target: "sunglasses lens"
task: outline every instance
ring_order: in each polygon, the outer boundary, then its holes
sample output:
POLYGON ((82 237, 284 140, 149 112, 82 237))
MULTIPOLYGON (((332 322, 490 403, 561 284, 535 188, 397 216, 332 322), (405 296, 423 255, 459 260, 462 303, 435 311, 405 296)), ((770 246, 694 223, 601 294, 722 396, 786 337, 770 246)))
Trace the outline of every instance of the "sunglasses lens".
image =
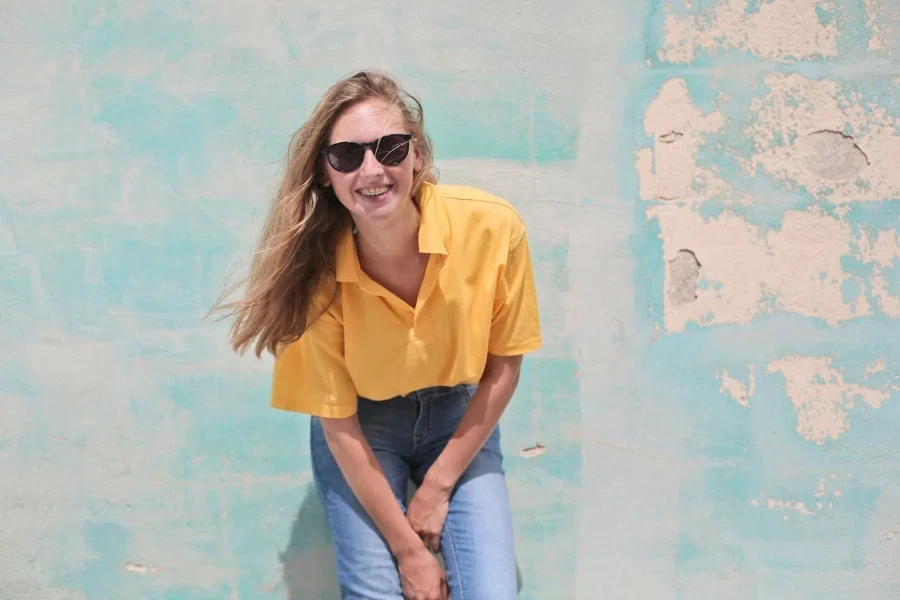
POLYGON ((405 135, 389 135, 381 138, 375 155, 377 160, 384 165, 393 166, 402 162, 407 156, 409 149, 409 138, 405 135))
POLYGON ((362 164, 365 150, 361 145, 349 142, 343 142, 332 145, 328 150, 327 157, 332 167, 339 172, 349 172, 355 170, 362 164))

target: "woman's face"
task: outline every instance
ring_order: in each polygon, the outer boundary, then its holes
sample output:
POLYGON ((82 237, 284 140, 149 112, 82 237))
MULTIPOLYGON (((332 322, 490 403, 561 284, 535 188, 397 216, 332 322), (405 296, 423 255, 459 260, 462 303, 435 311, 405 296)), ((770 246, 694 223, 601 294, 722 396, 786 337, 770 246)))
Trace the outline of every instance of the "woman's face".
MULTIPOLYGON (((366 148, 362 161, 358 168, 345 173, 335 169, 326 157, 325 164, 325 185, 332 186, 338 199, 351 213, 355 220, 372 222, 386 220, 409 207, 414 173, 422 168, 422 158, 420 150, 410 140, 408 153, 397 165, 385 165, 377 160, 371 148, 366 148)), ((352 106, 339 116, 333 127, 327 145, 341 142, 373 142, 390 134, 409 134, 399 109, 380 99, 374 99, 361 102, 352 106)), ((387 155, 387 162, 394 162, 406 148, 393 143, 389 149, 382 143, 380 150, 393 151, 387 155)))

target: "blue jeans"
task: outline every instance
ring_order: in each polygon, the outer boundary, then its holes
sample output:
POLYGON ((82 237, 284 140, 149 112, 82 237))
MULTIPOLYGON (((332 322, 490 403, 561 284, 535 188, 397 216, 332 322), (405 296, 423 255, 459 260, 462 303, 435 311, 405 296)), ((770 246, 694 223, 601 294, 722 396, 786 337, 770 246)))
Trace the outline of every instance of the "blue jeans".
MULTIPOLYGON (((509 498, 502 467, 499 432, 497 427, 454 488, 450 502, 449 511, 442 535, 441 546, 453 600, 504 600, 517 597, 517 586, 512 523, 509 498)), ((398 502, 405 510, 409 479, 419 486, 426 473, 455 431, 472 397, 474 386, 461 385, 453 387, 434 387, 384 401, 375 402, 359 398, 358 417, 363 431, 381 466, 398 502)), ((402 594, 397 565, 384 539, 349 487, 326 443, 320 418, 311 419, 311 452, 314 480, 333 534, 337 569, 342 598, 357 600, 402 600, 402 594)))

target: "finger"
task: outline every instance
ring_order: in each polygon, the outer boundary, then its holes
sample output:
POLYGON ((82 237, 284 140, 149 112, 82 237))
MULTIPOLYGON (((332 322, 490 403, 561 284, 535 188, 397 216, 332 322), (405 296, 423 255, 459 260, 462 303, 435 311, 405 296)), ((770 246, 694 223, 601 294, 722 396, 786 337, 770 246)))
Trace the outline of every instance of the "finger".
POLYGON ((441 600, 449 600, 450 596, 449 587, 447 582, 445 578, 441 581, 441 600))

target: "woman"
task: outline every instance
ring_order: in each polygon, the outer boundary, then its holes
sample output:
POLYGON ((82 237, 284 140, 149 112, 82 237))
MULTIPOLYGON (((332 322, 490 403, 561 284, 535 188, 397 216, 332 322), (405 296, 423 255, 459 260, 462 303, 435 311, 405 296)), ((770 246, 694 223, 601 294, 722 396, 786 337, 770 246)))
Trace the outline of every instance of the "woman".
POLYGON ((513 208, 501 199, 473 188, 438 186, 433 171, 431 143, 424 130, 421 105, 386 74, 362 71, 331 86, 290 144, 286 174, 273 203, 247 283, 246 298, 233 305, 232 344, 242 354, 255 340, 257 357, 267 348, 276 356, 271 399, 273 407, 310 414, 313 477, 332 530, 342 598, 433 599, 439 598, 500 600, 516 596, 516 573, 509 499, 503 473, 497 423, 517 386, 522 354, 541 347, 536 297, 524 224, 513 208), (407 482, 411 479, 418 487, 407 507, 407 482), (447 575, 434 556, 442 551, 447 575))

